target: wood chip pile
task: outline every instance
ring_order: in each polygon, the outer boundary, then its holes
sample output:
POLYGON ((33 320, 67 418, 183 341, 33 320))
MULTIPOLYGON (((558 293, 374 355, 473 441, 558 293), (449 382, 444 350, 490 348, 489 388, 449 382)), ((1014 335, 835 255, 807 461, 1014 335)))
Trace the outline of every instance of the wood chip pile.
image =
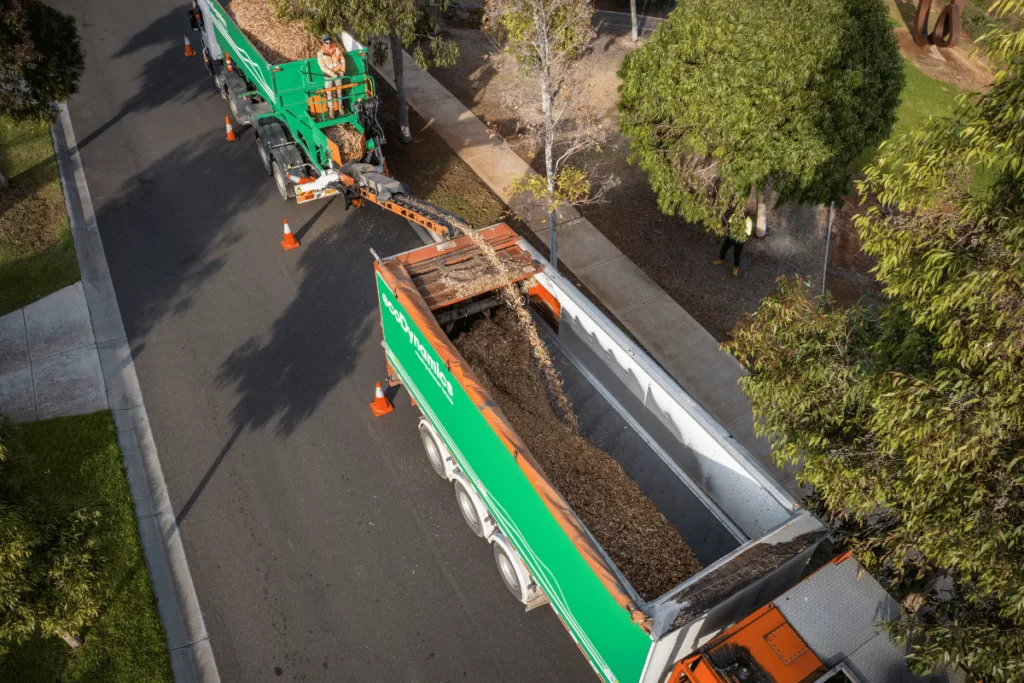
POLYGON ((338 146, 343 158, 344 162, 362 157, 364 153, 364 142, 363 135, 349 124, 341 124, 322 129, 323 133, 338 146))
POLYGON ((292 61, 316 57, 318 46, 317 38, 304 30, 299 22, 287 22, 277 17, 276 11, 269 0, 231 0, 224 8, 246 36, 269 63, 274 65, 292 61))
POLYGON ((645 600, 654 599, 700 571, 702 566, 692 551, 651 501, 611 456, 585 439, 574 429, 558 418, 552 406, 525 333, 512 312, 502 308, 490 319, 475 322, 471 329, 452 341, 491 394, 553 484, 631 584, 645 600))

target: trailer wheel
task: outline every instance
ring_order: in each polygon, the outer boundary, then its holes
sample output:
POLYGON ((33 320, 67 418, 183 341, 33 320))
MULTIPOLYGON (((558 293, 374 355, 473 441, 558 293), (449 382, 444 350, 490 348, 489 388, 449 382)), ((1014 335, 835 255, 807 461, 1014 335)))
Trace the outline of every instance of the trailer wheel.
POLYGON ((268 176, 273 174, 273 170, 272 166, 273 162, 271 154, 266 145, 260 137, 256 136, 258 151, 263 166, 268 176))
POLYGON ((522 582, 516 567, 517 558, 512 558, 502 545, 498 543, 493 543, 493 553, 502 581, 513 596, 520 602, 525 602, 525 597, 522 582))
POLYGON ((272 174, 279 193, 285 201, 295 196, 295 191, 294 187, 286 177, 278 162, 274 161, 272 164, 272 174))
POLYGON ((485 535, 483 524, 472 496, 462 481, 457 478, 454 482, 455 493, 459 509, 466 523, 476 536, 483 538, 485 535))
POLYGON ((437 475, 443 479, 448 479, 448 475, 444 460, 444 455, 429 427, 422 420, 419 425, 419 430, 422 442, 431 466, 437 475))

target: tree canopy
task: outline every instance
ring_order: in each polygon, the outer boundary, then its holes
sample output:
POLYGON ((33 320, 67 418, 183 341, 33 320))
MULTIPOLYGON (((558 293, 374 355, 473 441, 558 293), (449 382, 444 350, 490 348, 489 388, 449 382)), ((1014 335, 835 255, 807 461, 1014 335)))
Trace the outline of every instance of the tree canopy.
POLYGON ((780 198, 806 204, 837 200, 851 189, 850 165, 864 148, 876 144, 890 134, 904 81, 902 61, 883 0, 763 0, 737 3, 733 0, 699 0, 681 3, 643 46, 628 55, 619 71, 621 128, 631 141, 631 160, 647 173, 662 212, 704 224, 710 231, 743 233, 742 210, 752 190, 761 192, 770 184, 780 198))
POLYGON ((77 92, 77 85, 85 64, 74 19, 36 0, 0 0, 0 111, 16 120, 38 119, 45 120, 52 119, 56 115, 51 103, 65 101, 77 92))
MULTIPOLYGON (((777 462, 803 462, 802 479, 814 487, 816 504, 836 522, 841 534, 878 577, 887 579, 913 617, 892 627, 896 636, 916 643, 911 659, 920 671, 946 661, 962 667, 973 681, 1024 681, 1024 66, 1024 30, 995 30, 983 39, 989 59, 1000 67, 988 94, 964 97, 952 118, 932 119, 922 129, 885 144, 860 189, 862 196, 877 198, 857 219, 864 251, 878 260, 875 272, 885 296, 878 304, 843 309, 811 293, 803 283, 787 279, 737 331, 732 350, 752 374, 743 381, 761 431, 771 439, 777 462)), ((1003 0, 992 5, 997 16, 1024 13, 1024 0, 1003 0)))

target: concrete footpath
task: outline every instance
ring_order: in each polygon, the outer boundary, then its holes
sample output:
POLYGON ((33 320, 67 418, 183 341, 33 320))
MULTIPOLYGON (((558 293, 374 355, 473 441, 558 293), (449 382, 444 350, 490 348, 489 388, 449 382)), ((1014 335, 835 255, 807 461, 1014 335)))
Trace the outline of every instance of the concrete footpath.
MULTIPOLYGON (((750 406, 737 381, 746 373, 732 356, 719 348, 718 342, 661 288, 572 207, 559 209, 558 240, 559 258, 683 388, 762 464, 766 471, 797 497, 801 495, 792 471, 780 471, 770 459, 771 448, 766 439, 755 437, 750 406)), ((434 129, 489 187, 545 242, 549 239, 545 208, 527 199, 512 196, 506 189, 515 176, 535 173, 508 145, 491 135, 485 124, 403 51, 403 63, 408 101, 430 128, 434 129)), ((381 77, 394 87, 392 61, 376 70, 381 77)), ((628 217, 628 207, 623 207, 623 218, 628 217)))
POLYGON ((83 283, 79 282, 51 294, 23 308, 0 317, 0 412, 19 422, 40 420, 53 417, 89 413, 108 408, 108 403, 97 342, 90 319, 83 283))

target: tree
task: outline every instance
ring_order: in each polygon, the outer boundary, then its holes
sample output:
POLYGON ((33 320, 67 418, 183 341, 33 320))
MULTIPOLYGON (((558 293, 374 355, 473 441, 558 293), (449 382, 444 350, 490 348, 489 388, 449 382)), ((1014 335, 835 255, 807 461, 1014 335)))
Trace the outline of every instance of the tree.
POLYGON ((412 47, 411 56, 421 68, 453 65, 458 57, 458 45, 441 37, 439 29, 431 14, 431 7, 442 13, 449 4, 449 0, 439 0, 432 4, 427 0, 379 0, 373 3, 362 0, 276 0, 279 10, 289 18, 302 20, 308 30, 316 34, 350 31, 360 40, 370 46, 374 62, 384 64, 388 57, 388 47, 393 60, 395 83, 398 99, 398 117, 402 142, 411 142, 412 138, 408 116, 402 55, 403 48, 412 47))
POLYGON ((769 0, 741 3, 730 0, 699 0, 680 4, 644 45, 627 55, 619 72, 621 129, 631 140, 631 160, 647 173, 662 212, 704 224, 712 232, 745 239, 743 209, 753 190, 761 200, 767 187, 779 193, 778 202, 822 203, 839 199, 850 190, 850 165, 862 150, 885 138, 891 131, 903 83, 902 61, 883 0, 769 0))
POLYGON ((572 97, 570 78, 574 64, 588 52, 595 35, 592 23, 593 8, 589 0, 488 0, 485 6, 485 29, 504 46, 504 51, 515 59, 523 76, 537 80, 540 108, 539 125, 529 127, 537 134, 544 151, 545 176, 530 174, 513 180, 509 189, 514 194, 527 194, 547 205, 551 265, 557 269, 557 209, 564 204, 579 204, 588 201, 599 201, 615 181, 610 177, 596 184, 591 172, 568 164, 574 156, 599 147, 607 137, 607 132, 589 111, 572 97))
MULTIPOLYGON (((787 279, 737 331, 731 350, 751 372, 743 382, 762 433, 771 438, 777 463, 803 463, 801 481, 814 487, 814 504, 837 523, 841 536, 902 600, 911 617, 890 627, 897 640, 916 644, 910 660, 919 672, 946 661, 965 669, 971 680, 1024 681, 1024 259, 1024 29, 996 29, 982 40, 990 60, 1000 65, 989 93, 962 99, 952 118, 930 120, 922 129, 883 145, 859 190, 878 199, 857 218, 864 251, 875 258, 885 298, 877 304, 840 309, 828 298, 814 297, 803 283, 787 279)), ((996 17, 1024 14, 1024 0, 1003 0, 992 5, 996 17)))
MULTIPOLYGON (((12 643, 19 643, 36 634, 60 637, 74 648, 81 644, 80 631, 98 615, 101 603, 97 577, 103 570, 97 551, 96 530, 99 524, 99 513, 82 508, 60 511, 49 509, 8 486, 6 481, 0 481, 0 560, 0 654, 12 643)), ((10 457, 14 433, 9 421, 0 414, 0 466, 10 457)))
POLYGON ((53 103, 67 100, 76 93, 84 62, 78 34, 74 19, 36 0, 0 0, 0 111, 16 120, 52 120, 55 115, 53 103))

